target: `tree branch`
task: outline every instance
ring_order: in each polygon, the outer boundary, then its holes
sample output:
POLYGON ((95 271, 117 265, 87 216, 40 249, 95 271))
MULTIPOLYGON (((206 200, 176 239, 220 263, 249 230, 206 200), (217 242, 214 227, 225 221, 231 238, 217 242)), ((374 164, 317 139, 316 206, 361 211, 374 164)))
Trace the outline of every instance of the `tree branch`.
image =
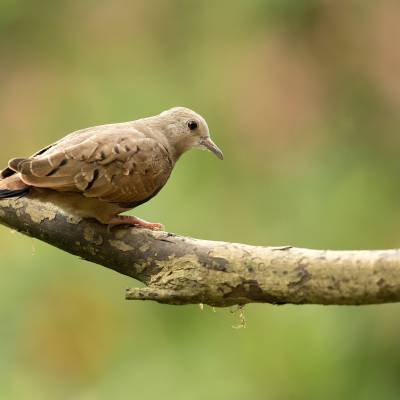
POLYGON ((85 220, 66 214, 51 203, 45 203, 31 195, 20 199, 0 200, 0 223, 25 234, 41 240, 86 260, 96 263, 143 282, 148 287, 127 289, 126 298, 132 300, 152 300, 168 304, 188 304, 203 303, 215 306, 226 306, 256 302, 279 304, 332 304, 351 305, 383 303, 400 301, 400 250, 364 251, 343 251, 313 250, 289 247, 262 247, 231 243, 201 240, 178 236, 174 234, 127 227, 116 227, 110 231, 103 225, 91 220, 85 220))

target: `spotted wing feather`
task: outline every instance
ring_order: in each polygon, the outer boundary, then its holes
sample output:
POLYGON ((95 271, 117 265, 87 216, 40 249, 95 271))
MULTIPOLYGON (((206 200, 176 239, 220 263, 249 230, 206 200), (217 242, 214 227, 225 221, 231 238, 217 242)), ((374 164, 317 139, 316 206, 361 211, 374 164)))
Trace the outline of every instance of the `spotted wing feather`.
POLYGON ((147 138, 138 131, 118 129, 114 131, 107 131, 99 132, 78 143, 71 141, 68 146, 59 145, 36 157, 25 159, 14 159, 9 162, 9 168, 20 173, 23 180, 27 185, 63 191, 77 191, 88 197, 98 198, 107 202, 138 203, 149 198, 165 184, 171 172, 173 165, 167 150, 164 146, 153 139, 147 138))

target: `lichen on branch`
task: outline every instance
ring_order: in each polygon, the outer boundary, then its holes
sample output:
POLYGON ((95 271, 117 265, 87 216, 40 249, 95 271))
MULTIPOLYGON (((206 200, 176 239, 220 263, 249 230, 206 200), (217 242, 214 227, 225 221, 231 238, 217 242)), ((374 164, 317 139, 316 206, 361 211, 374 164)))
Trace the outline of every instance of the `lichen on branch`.
POLYGON ((147 286, 127 290, 126 298, 132 300, 154 300, 161 303, 178 305, 202 303, 214 306, 242 305, 253 302, 279 304, 331 304, 350 305, 373 304, 400 301, 400 250, 350 251, 315 250, 296 248, 290 246, 268 247, 195 239, 164 232, 128 227, 116 227, 110 230, 105 226, 93 220, 85 220, 65 213, 52 204, 44 202, 31 195, 23 198, 0 200, 0 223, 32 237, 39 239, 70 253, 136 279, 147 286))

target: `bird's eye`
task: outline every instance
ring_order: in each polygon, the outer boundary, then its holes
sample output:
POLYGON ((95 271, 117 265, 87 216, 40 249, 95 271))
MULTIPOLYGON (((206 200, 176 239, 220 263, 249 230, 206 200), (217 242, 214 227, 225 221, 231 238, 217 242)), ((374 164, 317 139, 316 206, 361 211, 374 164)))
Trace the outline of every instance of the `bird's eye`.
POLYGON ((189 121, 187 125, 188 125, 188 128, 192 131, 198 128, 198 123, 195 121, 189 121))

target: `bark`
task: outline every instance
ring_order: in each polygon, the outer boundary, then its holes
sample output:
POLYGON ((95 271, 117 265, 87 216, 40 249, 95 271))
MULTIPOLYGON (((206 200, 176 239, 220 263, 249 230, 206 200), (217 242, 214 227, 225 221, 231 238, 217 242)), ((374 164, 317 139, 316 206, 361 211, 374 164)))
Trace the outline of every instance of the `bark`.
POLYGON ((127 290, 126 298, 132 300, 153 300, 162 303, 179 305, 201 303, 217 306, 243 305, 254 302, 278 304, 325 304, 350 305, 373 304, 400 301, 400 250, 350 251, 312 250, 288 246, 276 247, 261 247, 242 244, 200 240, 168 233, 128 227, 117 227, 110 230, 95 221, 82 219, 66 214, 50 203, 44 203, 31 196, 25 198, 0 200, 0 223, 25 234, 41 240, 77 256, 137 279, 147 286, 127 290))

